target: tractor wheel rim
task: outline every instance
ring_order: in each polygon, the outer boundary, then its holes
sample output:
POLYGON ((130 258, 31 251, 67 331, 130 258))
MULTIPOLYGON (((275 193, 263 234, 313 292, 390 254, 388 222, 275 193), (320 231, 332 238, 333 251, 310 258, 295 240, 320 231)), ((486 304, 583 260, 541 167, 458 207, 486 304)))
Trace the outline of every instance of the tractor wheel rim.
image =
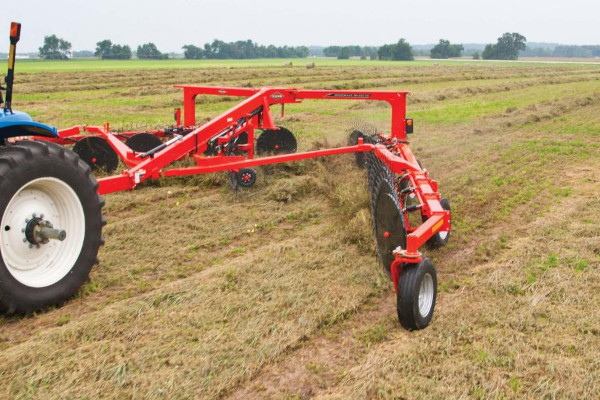
POLYGON ((16 280, 24 285, 37 288, 46 287, 56 283, 66 276, 75 264, 83 246, 85 231, 85 217, 82 205, 75 191, 63 181, 50 177, 45 177, 28 182, 16 192, 8 204, 3 214, 0 228, 0 239, 1 253, 4 264, 9 272, 16 280), (67 235, 63 241, 51 240, 44 244, 31 244, 25 237, 24 231, 28 221, 34 218, 34 214, 51 223, 55 228, 64 230, 67 235))
POLYGON ((424 275, 420 285, 418 301, 419 311, 422 317, 426 317, 430 312, 433 302, 434 293, 433 280, 432 275, 428 273, 424 275))

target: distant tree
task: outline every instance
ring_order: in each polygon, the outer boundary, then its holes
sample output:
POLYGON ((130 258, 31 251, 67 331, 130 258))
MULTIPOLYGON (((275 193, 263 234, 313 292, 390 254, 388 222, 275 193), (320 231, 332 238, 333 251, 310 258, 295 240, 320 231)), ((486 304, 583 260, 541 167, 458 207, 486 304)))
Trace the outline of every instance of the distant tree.
POLYGON ((450 44, 449 40, 440 39, 439 43, 431 49, 430 54, 430 58, 443 59, 454 57, 460 57, 464 49, 462 44, 450 44))
POLYGON ((131 48, 127 45, 113 45, 111 49, 111 53, 109 57, 107 58, 112 59, 131 59, 132 55, 132 53, 131 48))
POLYGON ((510 60, 514 60, 518 59, 519 52, 526 49, 526 38, 522 35, 518 33, 504 33, 502 37, 498 38, 498 42, 495 44, 488 44, 483 51, 482 56, 483 59, 510 60))
POLYGON ((392 49, 393 45, 386 44, 388 45, 386 45, 381 46, 378 50, 378 58, 382 60, 391 60, 392 54, 392 49))
POLYGON ((103 59, 130 59, 132 56, 131 48, 127 45, 122 46, 114 44, 109 40, 102 40, 104 41, 97 42, 97 46, 94 55, 103 59))
POLYGON ((110 55, 110 53, 112 46, 112 42, 109 40, 104 40, 97 43, 96 49, 94 55, 97 57, 105 58, 110 55))
POLYGON ((68 59, 71 54, 71 43, 59 38, 55 34, 50 36, 45 36, 43 46, 39 48, 39 54, 41 58, 49 60, 64 60, 68 59))
POLYGON ((480 58, 480 53, 477 51, 476 51, 472 54, 472 58, 475 60, 479 60, 480 58))
POLYGON ((202 59, 204 56, 204 52, 202 48, 197 47, 193 45, 185 45, 182 47, 184 51, 184 57, 187 59, 202 59))
POLYGON ((338 57, 339 54, 341 50, 341 46, 327 46, 323 51, 324 55, 327 57, 338 57))
POLYGON ((348 47, 342 47, 339 52, 337 58, 340 59, 349 59, 350 55, 350 52, 348 47))
POLYGON ((154 43, 149 43, 138 46, 136 53, 138 59, 167 59, 169 54, 164 54, 159 51, 154 43))
POLYGON ((378 53, 378 57, 383 60, 405 60, 410 61, 414 60, 412 48, 408 42, 402 37, 396 44, 390 45, 385 45, 379 48, 378 53))

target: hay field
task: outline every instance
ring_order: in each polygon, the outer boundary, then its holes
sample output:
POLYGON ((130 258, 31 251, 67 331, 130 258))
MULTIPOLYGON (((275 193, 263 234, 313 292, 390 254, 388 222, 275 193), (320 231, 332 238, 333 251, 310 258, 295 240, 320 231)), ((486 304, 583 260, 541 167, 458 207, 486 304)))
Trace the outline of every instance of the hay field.
MULTIPOLYGON (((181 83, 238 86, 292 86, 306 88, 411 90, 407 114, 416 120, 411 147, 453 206, 453 234, 448 247, 428 253, 438 268, 438 297, 433 323, 421 332, 406 332, 397 322, 393 287, 378 267, 371 230, 366 179, 347 155, 262 169, 263 183, 252 193, 234 194, 222 174, 162 180, 144 185, 132 192, 106 195, 105 244, 89 281, 77 297, 62 307, 28 317, 0 318, 0 398, 62 399, 313 398, 599 398, 600 388, 600 137, 600 65, 543 65, 520 63, 368 63, 352 62, 329 62, 308 71, 299 60, 293 68, 283 68, 283 61, 180 64, 130 68, 126 64, 109 67, 100 62, 80 69, 58 62, 49 70, 35 63, 18 65, 14 108, 30 112, 37 120, 61 127, 110 121, 116 129, 161 127, 172 124, 172 108, 180 105, 180 92, 171 85, 181 83)), ((344 144, 350 128, 364 122, 387 131, 390 111, 376 102, 316 101, 286 107, 286 117, 277 121, 297 134, 300 150, 344 144)), ((228 99, 202 99, 197 111, 204 119, 235 104, 228 99)))

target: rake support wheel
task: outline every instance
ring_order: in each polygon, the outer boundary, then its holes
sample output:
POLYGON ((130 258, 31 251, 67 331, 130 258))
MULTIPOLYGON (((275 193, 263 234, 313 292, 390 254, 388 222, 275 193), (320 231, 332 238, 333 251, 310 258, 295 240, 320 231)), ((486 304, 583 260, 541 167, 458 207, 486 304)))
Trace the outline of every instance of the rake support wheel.
POLYGON ((402 326, 409 330, 418 330, 423 329, 429 325, 432 319, 436 301, 437 291, 437 279, 435 267, 432 261, 425 256, 419 264, 404 264, 401 274, 398 286, 397 303, 397 311, 399 320, 402 326))
POLYGON ((257 177, 257 173, 253 169, 247 168, 243 168, 236 172, 229 172, 229 179, 230 185, 234 191, 240 188, 247 189, 251 187, 256 183, 257 177))

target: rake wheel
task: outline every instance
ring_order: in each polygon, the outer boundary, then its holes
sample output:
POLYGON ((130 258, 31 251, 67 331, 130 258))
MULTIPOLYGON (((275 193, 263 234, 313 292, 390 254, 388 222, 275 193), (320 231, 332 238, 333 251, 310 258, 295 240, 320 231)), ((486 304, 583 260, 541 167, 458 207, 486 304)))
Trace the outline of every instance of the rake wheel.
POLYGON ((380 184, 377 190, 374 202, 373 215, 373 221, 379 259, 387 274, 391 275, 390 267, 395 258, 393 251, 399 246, 405 250, 406 244, 407 233, 404 221, 404 217, 400 203, 393 183, 385 179, 380 184))
POLYGON ((258 155, 271 153, 276 155, 281 154, 286 154, 295 153, 297 150, 297 140, 291 131, 283 127, 279 127, 279 130, 266 130, 261 133, 257 140, 256 147, 256 152, 258 155))
POLYGON ((157 137, 149 133, 144 132, 133 135, 126 140, 125 144, 129 147, 135 152, 144 153, 149 151, 161 145, 162 141, 157 137))
POLYGON ((119 160, 118 156, 105 139, 95 136, 90 136, 79 141, 74 145, 72 150, 86 163, 90 166, 93 171, 102 170, 108 173, 112 173, 117 168, 119 160))

